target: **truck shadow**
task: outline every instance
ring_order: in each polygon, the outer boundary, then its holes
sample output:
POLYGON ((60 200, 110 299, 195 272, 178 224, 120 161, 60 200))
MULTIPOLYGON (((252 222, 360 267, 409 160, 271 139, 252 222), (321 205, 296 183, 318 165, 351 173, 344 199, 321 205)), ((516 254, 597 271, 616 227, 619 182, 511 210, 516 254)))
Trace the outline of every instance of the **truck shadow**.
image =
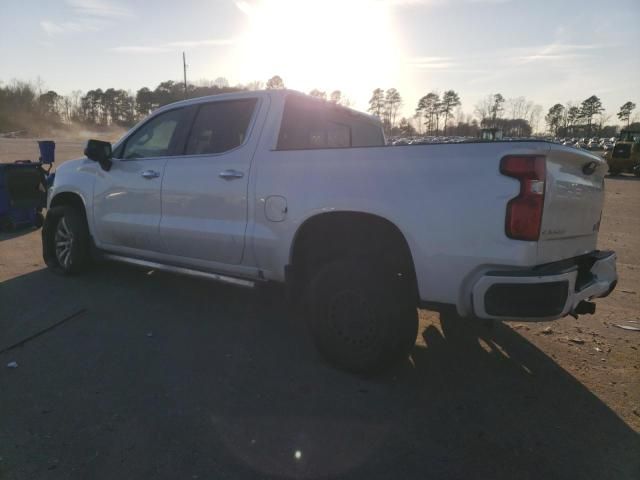
POLYGON ((32 233, 36 228, 32 226, 23 226, 25 227, 20 227, 13 230, 8 231, 0 230, 0 242, 9 240, 32 233))
POLYGON ((606 178, 610 180, 634 181, 640 181, 640 177, 630 174, 621 174, 613 176, 611 175, 607 175, 606 178))
POLYGON ((14 332, 26 318, 53 323, 69 310, 84 308, 86 313, 1 356, 2 363, 16 359, 21 367, 11 372, 0 370, 5 420, 0 427, 0 439, 19 439, 20 448, 4 456, 4 471, 14 478, 47 472, 47 464, 39 466, 32 458, 60 458, 56 471, 87 478, 142 477, 166 478, 187 477, 213 478, 223 472, 230 478, 325 478, 335 476, 343 478, 637 478, 640 471, 640 444, 637 434, 585 387, 541 351, 506 325, 486 326, 462 320, 449 311, 422 324, 421 338, 408 361, 376 378, 359 378, 328 368, 316 354, 300 314, 291 313, 277 292, 240 290, 195 280, 109 264, 83 277, 60 279, 43 270, 0 283, 0 305, 3 310, 0 339, 8 328, 14 332), (27 303, 39 291, 39 302, 27 303))

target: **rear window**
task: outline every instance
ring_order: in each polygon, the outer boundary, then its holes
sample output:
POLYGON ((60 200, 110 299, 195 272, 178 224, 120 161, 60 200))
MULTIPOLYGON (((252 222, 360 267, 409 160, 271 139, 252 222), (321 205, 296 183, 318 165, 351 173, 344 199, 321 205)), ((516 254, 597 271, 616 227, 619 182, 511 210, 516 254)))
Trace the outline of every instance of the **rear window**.
POLYGON ((277 149, 281 150, 337 148, 377 146, 384 146, 384 140, 380 126, 348 110, 329 103, 325 103, 296 96, 289 96, 286 100, 279 136, 277 149))

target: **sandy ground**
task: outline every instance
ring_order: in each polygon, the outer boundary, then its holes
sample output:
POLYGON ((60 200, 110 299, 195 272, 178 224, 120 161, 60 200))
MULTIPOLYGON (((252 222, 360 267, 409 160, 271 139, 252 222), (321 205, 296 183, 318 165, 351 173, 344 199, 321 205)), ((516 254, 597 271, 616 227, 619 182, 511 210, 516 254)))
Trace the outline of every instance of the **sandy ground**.
MULTIPOLYGON (((70 320, 0 355, 0 479, 53 478, 483 478, 584 478, 640 479, 640 333, 621 329, 615 325, 640 325, 640 180, 625 177, 607 180, 600 248, 617 250, 620 282, 612 296, 598 301, 597 315, 537 324, 514 322, 490 327, 445 314, 421 311, 420 333, 410 361, 377 379, 360 379, 328 368, 316 355, 301 318, 289 311, 277 291, 246 291, 197 280, 108 264, 78 278, 58 278, 43 268, 38 230, 0 235, 0 351, 71 316, 70 320)), ((38 156, 32 140, 0 140, 0 161, 38 156)), ((58 161, 81 155, 81 144, 66 142, 58 145, 58 161)))

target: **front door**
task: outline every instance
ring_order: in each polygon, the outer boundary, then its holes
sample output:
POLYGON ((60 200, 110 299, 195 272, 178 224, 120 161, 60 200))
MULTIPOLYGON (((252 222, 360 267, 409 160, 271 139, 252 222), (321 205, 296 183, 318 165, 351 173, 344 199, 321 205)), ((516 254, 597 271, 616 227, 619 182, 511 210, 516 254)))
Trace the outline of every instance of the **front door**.
POLYGON ((182 134, 183 120, 187 116, 186 109, 175 109, 155 115, 128 137, 123 144, 116 149, 111 169, 107 171, 98 169, 94 190, 93 208, 95 240, 98 246, 112 250, 126 251, 133 249, 144 251, 161 251, 161 242, 158 235, 161 212, 161 189, 167 160, 177 153, 176 147, 182 134))
POLYGON ((247 221, 249 169, 256 142, 256 134, 251 135, 251 129, 258 103, 257 99, 251 98, 199 104, 185 147, 185 155, 168 159, 165 170, 162 193, 162 214, 160 233, 167 255, 229 264, 238 264, 242 261, 247 221))

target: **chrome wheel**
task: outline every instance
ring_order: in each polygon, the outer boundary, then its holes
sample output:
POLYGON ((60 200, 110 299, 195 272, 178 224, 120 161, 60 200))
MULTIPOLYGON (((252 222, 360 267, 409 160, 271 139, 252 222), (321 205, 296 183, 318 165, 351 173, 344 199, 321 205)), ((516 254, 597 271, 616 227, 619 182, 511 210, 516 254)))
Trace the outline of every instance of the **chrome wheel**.
POLYGON ((64 217, 58 222, 54 239, 56 259, 61 267, 68 269, 71 264, 71 254, 73 246, 73 235, 66 222, 64 217))

